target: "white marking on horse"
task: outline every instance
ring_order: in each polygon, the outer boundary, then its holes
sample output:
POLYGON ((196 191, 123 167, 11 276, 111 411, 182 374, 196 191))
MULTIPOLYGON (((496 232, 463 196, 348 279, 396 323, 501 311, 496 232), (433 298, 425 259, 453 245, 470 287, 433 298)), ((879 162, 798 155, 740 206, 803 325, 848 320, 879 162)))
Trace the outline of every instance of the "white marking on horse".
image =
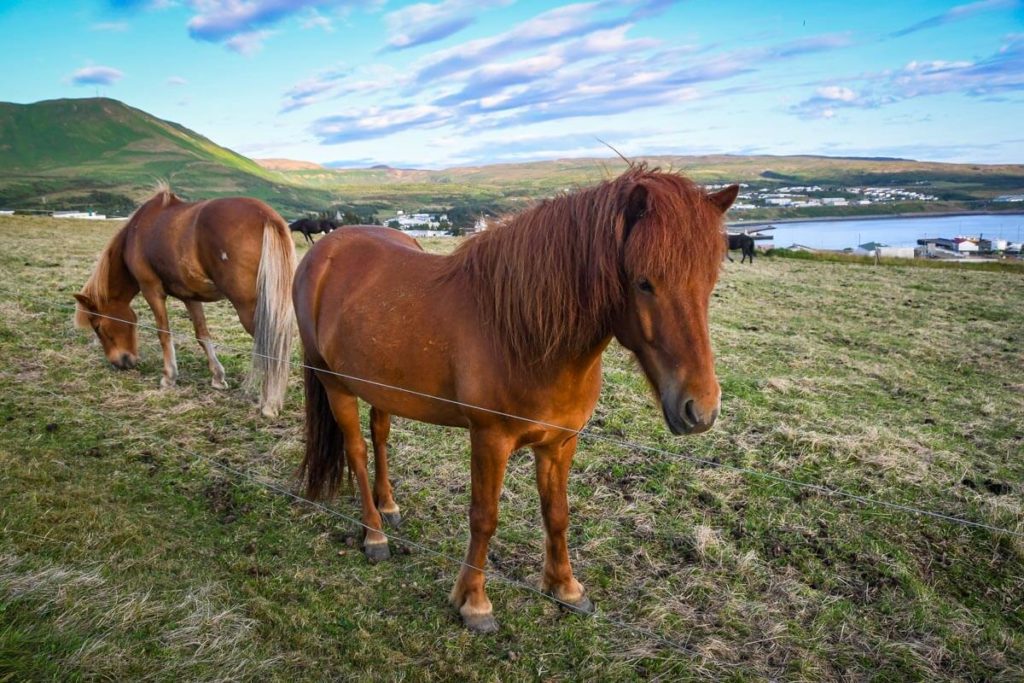
POLYGON ((224 251, 222 251, 221 254, 221 258, 223 261, 227 261, 228 259, 228 254, 224 251))

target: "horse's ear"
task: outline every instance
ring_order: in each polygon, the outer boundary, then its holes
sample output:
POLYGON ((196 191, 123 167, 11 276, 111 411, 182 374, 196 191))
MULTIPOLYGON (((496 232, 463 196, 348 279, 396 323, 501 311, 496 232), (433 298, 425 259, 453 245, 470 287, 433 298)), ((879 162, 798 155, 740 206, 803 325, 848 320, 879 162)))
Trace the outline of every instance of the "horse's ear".
POLYGON ((73 294, 73 296, 82 308, 93 313, 97 310, 95 304, 89 296, 79 293, 73 294))
POLYGON ((644 217, 648 208, 648 189, 643 185, 638 183, 631 188, 625 204, 624 215, 623 242, 628 238, 630 233, 637 222, 644 217))
POLYGON ((740 188, 738 184, 733 184, 717 192, 708 195, 709 201, 723 214, 728 210, 737 198, 740 188))

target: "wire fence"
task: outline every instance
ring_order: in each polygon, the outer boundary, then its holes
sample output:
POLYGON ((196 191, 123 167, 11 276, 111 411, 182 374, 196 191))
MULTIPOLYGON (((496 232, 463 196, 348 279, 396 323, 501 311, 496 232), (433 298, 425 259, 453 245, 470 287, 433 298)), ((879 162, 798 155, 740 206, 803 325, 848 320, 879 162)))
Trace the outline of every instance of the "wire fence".
MULTIPOLYGON (((682 460, 704 467, 726 470, 744 475, 806 490, 821 495, 856 502, 866 506, 880 507, 946 522, 1024 538, 1024 532, 902 503, 862 495, 812 482, 806 482, 763 471, 699 457, 683 452, 665 449, 638 442, 621 439, 583 429, 578 429, 455 400, 346 373, 342 373, 323 368, 310 366, 300 361, 269 356, 252 351, 252 354, 280 363, 287 363, 297 368, 308 369, 350 381, 395 391, 464 408, 564 432, 586 440, 603 442, 623 448, 647 452, 670 458, 682 460)), ((193 339, 187 336, 150 325, 90 311, 84 311, 91 315, 166 334, 173 340, 193 339)), ((214 348, 244 355, 250 352, 229 345, 208 341, 214 348)), ((56 304, 70 310, 85 310, 71 304, 66 306, 56 304)))
MULTIPOLYGON (((271 360, 336 376, 354 382, 359 382, 421 397, 565 432, 586 439, 687 461, 700 466, 732 471, 743 475, 812 491, 818 494, 853 501, 865 506, 881 507, 940 521, 1017 537, 1024 537, 1024 532, 904 504, 865 496, 811 482, 805 482, 766 472, 697 457, 689 454, 547 422, 433 395, 356 376, 313 367, 292 359, 268 357, 271 360)), ((134 430, 135 435, 162 440, 165 444, 190 457, 202 461, 234 478, 243 480, 330 516, 367 530, 371 528, 359 519, 322 503, 311 501, 276 483, 170 440, 155 432, 148 434, 134 430)), ((477 567, 425 544, 386 530, 372 529, 380 532, 391 540, 457 566, 482 571, 486 577, 539 597, 571 610, 573 606, 529 584, 485 567, 477 567)), ((673 639, 600 611, 591 616, 615 628, 630 632, 690 657, 697 658, 706 656, 686 642, 673 639)), ((187 336, 144 323, 86 311, 93 315, 169 335, 172 340, 193 339, 187 336)), ((51 310, 77 311, 78 306, 19 295, 20 300, 28 299, 51 310)), ((247 356, 250 351, 229 345, 211 342, 216 349, 247 356)), ((42 387, 36 388, 62 401, 69 398, 42 387)))

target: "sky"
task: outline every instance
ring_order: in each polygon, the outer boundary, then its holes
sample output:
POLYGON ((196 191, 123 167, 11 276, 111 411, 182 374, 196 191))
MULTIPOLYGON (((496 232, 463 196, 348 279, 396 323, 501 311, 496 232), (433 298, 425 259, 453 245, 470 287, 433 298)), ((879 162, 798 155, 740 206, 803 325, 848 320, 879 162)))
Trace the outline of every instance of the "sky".
POLYGON ((659 154, 805 154, 896 157, 970 163, 1024 163, 1024 0, 892 1, 601 0, 567 3, 512 0, 96 0, 79 2, 0 0, 0 101, 26 103, 53 98, 107 96, 181 124, 249 157, 298 159, 347 167, 376 165, 433 168, 612 154, 605 142, 627 156, 659 154))

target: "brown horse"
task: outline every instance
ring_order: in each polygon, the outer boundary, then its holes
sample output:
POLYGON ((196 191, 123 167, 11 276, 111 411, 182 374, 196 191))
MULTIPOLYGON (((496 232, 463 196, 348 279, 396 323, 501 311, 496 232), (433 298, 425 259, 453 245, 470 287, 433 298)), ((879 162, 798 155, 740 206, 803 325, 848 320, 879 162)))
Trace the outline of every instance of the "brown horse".
POLYGON ((397 522, 400 516, 387 478, 386 445, 390 414, 470 430, 471 458, 470 544, 450 598, 470 630, 485 632, 498 629, 483 583, 488 543, 496 528, 498 499, 510 453, 527 445, 533 449, 546 538, 544 589, 580 613, 594 608, 571 570, 566 541, 568 522, 567 478, 579 431, 589 419, 600 392, 602 353, 613 336, 636 355, 659 401, 669 429, 676 434, 704 432, 716 421, 720 399, 708 329, 707 310, 724 251, 722 216, 737 196, 737 185, 710 195, 680 175, 635 165, 616 179, 547 201, 504 220, 499 226, 469 239, 449 256, 428 255, 399 231, 376 227, 345 228, 319 240, 299 266, 293 295, 307 366, 305 375, 307 442, 300 473, 312 498, 333 495, 344 473, 343 452, 360 490, 366 531, 364 549, 371 562, 390 556, 381 521, 397 522), (367 448, 360 432, 357 397, 370 404, 376 480, 371 491, 367 469, 367 448))
POLYGON ((215 389, 228 386, 207 328, 202 304, 226 298, 232 303, 245 330, 255 337, 250 382, 262 382, 260 405, 263 415, 275 416, 282 405, 289 367, 276 359, 289 358, 293 329, 291 305, 291 281, 295 265, 295 249, 286 222, 267 204, 250 198, 225 198, 192 203, 183 202, 162 184, 155 195, 140 207, 108 244, 87 283, 76 297, 79 305, 75 318, 76 326, 94 329, 111 364, 120 369, 131 369, 138 361, 137 317, 129 304, 140 291, 153 311, 163 353, 162 387, 174 386, 178 373, 175 352, 169 329, 165 298, 172 296, 184 302, 193 323, 197 340, 206 354, 215 389))

